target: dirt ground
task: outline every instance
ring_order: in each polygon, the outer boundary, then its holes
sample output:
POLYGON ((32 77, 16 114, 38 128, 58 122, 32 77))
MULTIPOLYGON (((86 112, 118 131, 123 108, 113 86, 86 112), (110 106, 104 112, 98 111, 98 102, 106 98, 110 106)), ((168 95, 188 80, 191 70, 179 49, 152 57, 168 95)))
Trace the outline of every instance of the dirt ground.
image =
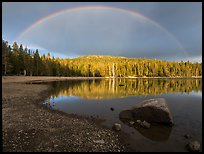
MULTIPOLYGON (((96 152, 105 151, 128 151, 124 142, 123 141, 126 136, 121 132, 116 132, 100 125, 100 120, 84 118, 76 115, 63 113, 58 111, 52 110, 48 108, 41 103, 47 96, 49 91, 52 87, 46 84, 25 84, 25 82, 32 81, 40 82, 45 81, 51 81, 73 79, 73 78, 61 77, 32 77, 10 76, 4 76, 2 79, 2 119, 3 125, 2 129, 3 141, 3 151, 22 151, 26 152, 45 151, 75 152, 80 151, 98 151, 96 152)), ((76 79, 83 79, 81 78, 74 78, 76 79)))

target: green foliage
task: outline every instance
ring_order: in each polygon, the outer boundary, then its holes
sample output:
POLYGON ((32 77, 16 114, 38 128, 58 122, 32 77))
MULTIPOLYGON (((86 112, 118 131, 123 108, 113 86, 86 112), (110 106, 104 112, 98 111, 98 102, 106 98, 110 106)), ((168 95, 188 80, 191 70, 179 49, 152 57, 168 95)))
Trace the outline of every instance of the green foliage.
POLYGON ((170 62, 159 60, 154 59, 154 60, 138 58, 117 57, 111 56, 99 56, 95 55, 89 56, 85 56, 72 59, 61 59, 53 57, 50 57, 50 52, 46 57, 44 54, 40 57, 38 49, 34 52, 27 48, 23 49, 23 45, 18 46, 16 42, 13 43, 12 48, 9 46, 7 41, 2 40, 2 75, 18 75, 22 74, 26 75, 43 76, 73 76, 96 77, 110 77, 108 76, 117 77, 130 77, 128 76, 137 77, 185 77, 202 76, 202 63, 198 63, 182 62, 170 62))

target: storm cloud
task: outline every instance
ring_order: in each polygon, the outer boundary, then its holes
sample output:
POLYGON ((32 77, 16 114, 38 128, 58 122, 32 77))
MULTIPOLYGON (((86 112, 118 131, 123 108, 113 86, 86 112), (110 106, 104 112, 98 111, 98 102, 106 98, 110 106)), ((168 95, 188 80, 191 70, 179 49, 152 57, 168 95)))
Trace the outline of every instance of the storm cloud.
MULTIPOLYGON (((75 11, 66 11, 35 26, 20 37, 17 41, 26 45, 29 46, 37 47, 44 50, 69 56, 73 55, 78 56, 94 54, 132 57, 136 57, 152 58, 170 60, 192 60, 193 57, 197 60, 202 57, 202 9, 202 4, 198 3, 117 3, 100 3, 101 6, 108 5, 117 8, 123 8, 138 12, 153 20, 165 28, 162 28, 155 24, 148 19, 141 16, 136 16, 124 11, 120 11, 108 8, 98 9, 94 9, 93 6, 89 9, 83 9, 75 11)), ((35 17, 33 21, 36 22, 36 18, 40 19, 45 16, 62 9, 87 5, 87 3, 62 3, 67 5, 66 6, 59 3, 55 6, 51 3, 42 3, 39 11, 41 15, 37 12, 36 13, 28 12, 27 16, 35 17)), ((8 37, 5 18, 6 14, 4 12, 3 17, 3 35, 8 37)), ((17 21, 16 27, 23 27, 23 25, 19 26, 17 21)), ((88 3, 88 5, 94 5, 97 3, 88 3)), ((26 3, 30 8, 32 8, 32 6, 26 3)), ((29 18, 29 23, 33 24, 29 18)), ((37 8, 34 4, 33 8, 37 8)), ((15 8, 15 5, 11 7, 15 8)), ((28 27, 25 24, 24 27, 28 27)))

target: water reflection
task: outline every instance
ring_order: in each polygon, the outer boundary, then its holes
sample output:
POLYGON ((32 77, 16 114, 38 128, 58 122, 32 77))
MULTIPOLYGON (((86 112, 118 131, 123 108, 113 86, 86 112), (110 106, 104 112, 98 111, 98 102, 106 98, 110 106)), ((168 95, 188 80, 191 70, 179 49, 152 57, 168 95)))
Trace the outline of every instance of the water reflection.
POLYGON ((154 141, 160 142, 168 140, 170 136, 172 129, 172 127, 167 126, 154 123, 150 125, 152 126, 148 129, 141 127, 138 123, 137 125, 137 121, 132 127, 129 123, 130 122, 124 119, 120 118, 120 122, 121 121, 125 124, 129 126, 134 128, 135 129, 141 134, 145 137, 153 141, 154 141))
POLYGON ((200 79, 106 79, 102 80, 98 79, 93 79, 95 80, 71 80, 60 82, 54 82, 54 88, 50 95, 51 98, 54 98, 62 96, 76 96, 80 97, 84 99, 103 99, 124 97, 131 96, 137 96, 158 95, 170 93, 179 93, 184 94, 184 93, 188 94, 191 92, 202 92, 202 80, 200 79))
POLYGON ((156 146, 159 150, 162 147, 169 150, 176 147, 182 151, 183 143, 183 134, 186 133, 194 134, 194 137, 201 141, 202 131, 202 79, 96 79, 94 80, 73 80, 53 82, 53 89, 44 104, 47 105, 53 109, 62 111, 62 112, 97 118, 104 119, 103 125, 111 128, 114 123, 120 123, 124 132, 130 135, 130 143, 132 148, 134 149, 136 143, 141 146, 142 151, 146 147, 155 148, 156 146), (173 127, 158 125, 152 123, 150 129, 145 129, 136 125, 130 126, 129 122, 119 118, 119 114, 124 108, 128 108, 147 99, 156 98, 161 97, 166 99, 173 115, 175 126, 173 127), (110 108, 114 108, 114 111, 111 111, 110 108))

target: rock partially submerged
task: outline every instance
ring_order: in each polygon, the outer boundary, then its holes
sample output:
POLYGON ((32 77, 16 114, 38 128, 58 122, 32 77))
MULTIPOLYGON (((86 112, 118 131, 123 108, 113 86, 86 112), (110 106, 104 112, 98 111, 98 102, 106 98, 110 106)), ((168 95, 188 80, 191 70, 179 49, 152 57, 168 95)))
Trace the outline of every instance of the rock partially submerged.
POLYGON ((193 142, 189 142, 187 145, 187 149, 191 152, 199 152, 200 150, 200 143, 197 141, 191 141, 193 142))
POLYGON ((167 104, 165 99, 163 98, 160 98, 156 99, 152 99, 146 100, 142 102, 137 104, 134 106, 128 109, 121 111, 119 115, 120 119, 135 120, 141 119, 143 122, 144 120, 150 123, 152 122, 164 124, 171 126, 173 125, 173 120, 172 115, 167 104))

